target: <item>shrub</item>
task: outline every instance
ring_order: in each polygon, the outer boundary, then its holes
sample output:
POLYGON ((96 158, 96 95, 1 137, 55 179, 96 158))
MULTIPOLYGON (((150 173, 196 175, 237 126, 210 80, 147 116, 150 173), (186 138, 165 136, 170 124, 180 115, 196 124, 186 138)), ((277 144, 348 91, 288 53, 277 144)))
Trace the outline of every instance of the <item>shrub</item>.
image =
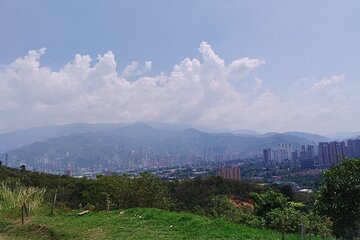
POLYGON ((287 207, 283 209, 278 208, 274 209, 266 214, 265 218, 267 227, 280 231, 285 232, 296 232, 300 231, 301 225, 302 214, 298 211, 293 208, 289 207, 287 207))
POLYGON ((244 211, 239 210, 235 211, 232 217, 232 220, 237 223, 240 224, 246 225, 250 227, 257 228, 265 228, 265 222, 264 218, 257 216, 251 212, 247 211, 244 211))
POLYGON ((226 215, 227 215, 228 212, 231 212, 236 210, 233 205, 229 202, 228 197, 224 195, 220 195, 216 196, 213 196, 210 200, 209 206, 208 207, 204 209, 206 214, 214 217, 222 217, 226 215))
POLYGON ((306 218, 305 229, 307 234, 316 235, 327 237, 332 235, 332 230, 331 232, 332 227, 332 223, 329 217, 320 216, 312 212, 308 214, 307 213, 306 218))

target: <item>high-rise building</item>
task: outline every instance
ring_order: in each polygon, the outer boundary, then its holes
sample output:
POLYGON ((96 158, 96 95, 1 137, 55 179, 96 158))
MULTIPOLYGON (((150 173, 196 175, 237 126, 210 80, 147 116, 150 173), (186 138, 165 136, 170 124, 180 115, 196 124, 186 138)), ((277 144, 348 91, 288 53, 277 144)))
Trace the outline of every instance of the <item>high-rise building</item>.
POLYGON ((283 162, 286 159, 290 159, 287 156, 285 149, 273 149, 272 152, 272 160, 277 163, 283 162))
POLYGON ((322 166, 329 166, 330 164, 330 150, 329 143, 325 142, 321 142, 318 147, 319 149, 319 165, 322 166))
POLYGON ((222 177, 224 179, 237 181, 241 181, 241 176, 240 167, 238 166, 233 166, 229 167, 226 167, 219 169, 216 171, 216 175, 222 177))
POLYGON ((355 139, 351 140, 348 140, 347 143, 347 156, 351 158, 359 158, 360 156, 360 139, 355 139))
POLYGON ((297 163, 299 158, 298 150, 296 150, 292 152, 292 156, 291 159, 293 163, 297 163))
POLYGON ((330 163, 332 164, 337 163, 341 161, 344 155, 341 151, 341 146, 339 142, 334 141, 329 143, 329 147, 330 163))
POLYGON ((263 162, 266 164, 270 164, 272 162, 272 158, 271 149, 269 148, 265 149, 263 151, 263 162))
POLYGON ((302 169, 310 169, 314 168, 314 159, 315 155, 314 150, 314 146, 312 145, 302 145, 300 149, 300 157, 299 162, 302 169))
POLYGON ((292 144, 288 143, 280 143, 279 146, 279 150, 284 150, 285 152, 285 159, 291 160, 289 159, 291 159, 292 149, 292 144))
POLYGON ((341 162, 346 156, 346 149, 345 142, 340 142, 335 141, 331 142, 327 142, 319 143, 319 165, 326 166, 330 166, 337 163, 341 162))
POLYGON ((343 155, 344 158, 348 156, 347 149, 345 141, 341 141, 340 143, 341 151, 343 155))
POLYGON ((308 155, 308 153, 305 145, 302 145, 300 149, 300 159, 307 159, 308 155))
POLYGON ((311 159, 315 156, 314 147, 313 145, 306 145, 308 146, 302 145, 300 149, 300 159, 311 159))
POLYGON ((307 158, 309 158, 309 159, 314 157, 315 156, 314 145, 307 145, 307 158))

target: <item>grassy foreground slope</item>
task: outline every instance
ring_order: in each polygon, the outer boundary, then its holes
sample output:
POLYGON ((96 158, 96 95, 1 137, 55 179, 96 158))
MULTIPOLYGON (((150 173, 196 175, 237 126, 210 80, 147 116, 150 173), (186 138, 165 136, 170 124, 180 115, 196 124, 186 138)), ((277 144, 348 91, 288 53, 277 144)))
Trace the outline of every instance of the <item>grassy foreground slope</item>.
MULTIPOLYGON (((27 223, 24 227, 19 226, 15 226, 10 230, 0 233, 0 239, 26 239, 30 240, 34 239, 38 240, 43 239, 94 239, 98 240, 103 239, 242 239, 246 240, 257 239, 281 239, 280 233, 273 231, 255 229, 233 223, 220 219, 211 219, 189 213, 181 213, 171 212, 155 209, 127 209, 123 214, 119 214, 119 211, 101 212, 93 212, 80 217, 74 212, 66 214, 59 214, 53 217, 45 216, 38 216, 27 219, 27 223)), ((287 234, 284 239, 299 239, 299 236, 287 234)), ((312 239, 321 239, 313 237, 312 239)))

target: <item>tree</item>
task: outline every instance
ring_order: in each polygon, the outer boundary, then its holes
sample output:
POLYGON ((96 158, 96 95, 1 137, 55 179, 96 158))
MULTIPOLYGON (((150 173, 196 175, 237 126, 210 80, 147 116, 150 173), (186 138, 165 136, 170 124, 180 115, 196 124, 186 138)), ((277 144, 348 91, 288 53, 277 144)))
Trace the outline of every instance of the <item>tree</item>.
POLYGON ((276 208, 283 209, 287 206, 287 199, 285 198, 283 194, 272 191, 274 190, 269 190, 264 193, 259 194, 257 193, 252 193, 252 195, 251 195, 255 202, 255 210, 257 215, 263 217, 269 212, 276 208))
POLYGON ((152 174, 147 172, 142 172, 144 173, 140 173, 140 177, 134 179, 131 183, 132 193, 131 198, 134 203, 137 203, 137 206, 142 207, 151 207, 163 209, 169 209, 172 204, 172 200, 171 199, 167 188, 165 184, 159 178, 152 174))
POLYGON ((268 190, 267 192, 260 194, 255 193, 251 195, 255 201, 255 206, 256 214, 261 221, 262 218, 265 222, 265 226, 272 229, 275 229, 283 233, 288 232, 299 232, 303 223, 307 230, 310 234, 325 236, 331 236, 331 231, 330 229, 331 225, 331 221, 326 217, 319 216, 312 212, 308 214, 306 214, 300 210, 304 208, 304 204, 299 202, 287 201, 286 197, 283 196, 283 194, 268 190))
POLYGON ((348 239, 354 239, 360 236, 360 159, 352 159, 350 160, 345 160, 340 164, 331 168, 324 173, 323 180, 315 205, 315 209, 321 214, 330 217, 333 223, 333 231, 336 236, 348 239))
POLYGON ((289 201, 294 201, 294 194, 292 189, 291 186, 287 185, 285 185, 281 187, 280 192, 286 197, 287 197, 289 201))

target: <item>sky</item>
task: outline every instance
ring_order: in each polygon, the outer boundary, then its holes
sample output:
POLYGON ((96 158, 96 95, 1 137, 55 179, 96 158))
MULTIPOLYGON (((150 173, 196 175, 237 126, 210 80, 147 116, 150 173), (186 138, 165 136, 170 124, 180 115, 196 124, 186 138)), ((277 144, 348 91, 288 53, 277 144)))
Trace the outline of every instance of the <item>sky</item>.
POLYGON ((250 129, 260 132, 308 131, 321 134, 348 131, 359 131, 360 105, 360 28, 360 2, 355 0, 341 1, 321 0, 317 1, 213 0, 152 1, 142 0, 121 1, 55 0, 0 0, 0 133, 32 127, 79 122, 153 122, 180 123, 217 129, 250 129))

